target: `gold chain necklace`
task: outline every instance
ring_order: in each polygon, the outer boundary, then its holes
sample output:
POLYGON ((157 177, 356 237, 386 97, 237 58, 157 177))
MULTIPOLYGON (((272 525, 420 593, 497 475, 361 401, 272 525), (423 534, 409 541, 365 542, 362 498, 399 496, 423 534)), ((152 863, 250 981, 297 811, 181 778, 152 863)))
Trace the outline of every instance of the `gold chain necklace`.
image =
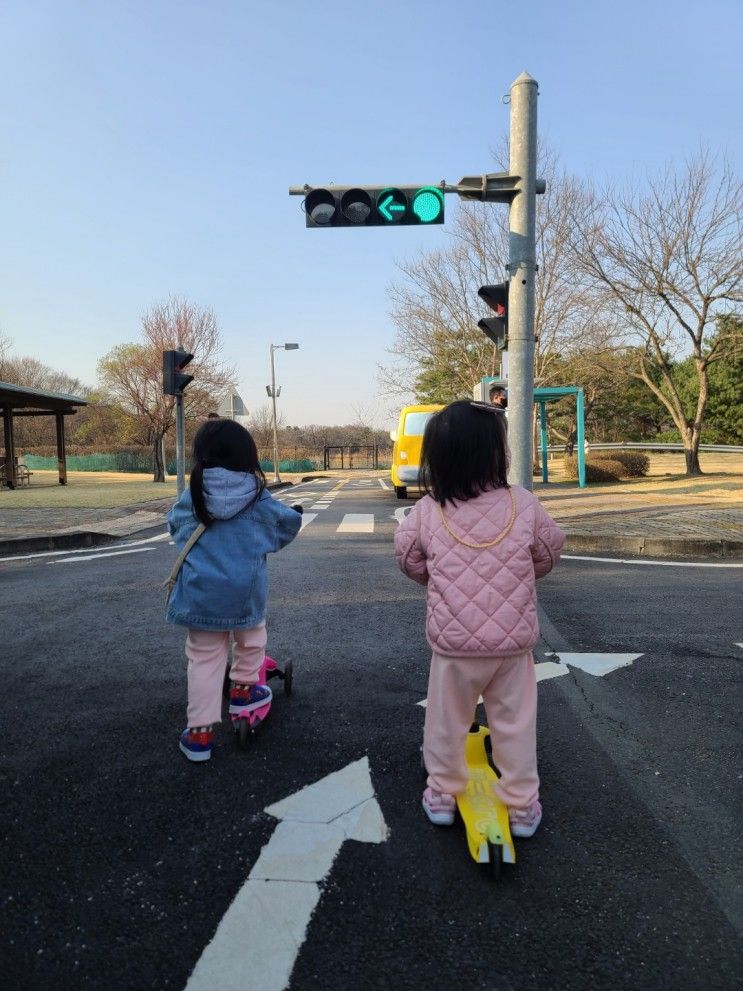
POLYGON ((494 540, 484 543, 471 543, 463 539, 453 532, 446 520, 441 504, 438 504, 442 522, 448 533, 459 543, 471 549, 484 549, 492 547, 501 542, 508 534, 511 530, 515 521, 516 513, 516 507, 512 489, 508 488, 511 504, 511 512, 509 521, 504 529, 494 540))

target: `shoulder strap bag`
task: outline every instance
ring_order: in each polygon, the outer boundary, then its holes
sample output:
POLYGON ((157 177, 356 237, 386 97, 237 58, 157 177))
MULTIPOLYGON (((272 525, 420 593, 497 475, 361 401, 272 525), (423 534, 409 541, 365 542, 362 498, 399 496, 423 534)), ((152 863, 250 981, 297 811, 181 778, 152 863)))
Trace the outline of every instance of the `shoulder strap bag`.
POLYGON ((191 535, 183 549, 180 553, 170 574, 163 585, 165 592, 166 605, 168 604, 179 573, 186 557, 195 543, 206 530, 206 526, 201 522, 191 535))

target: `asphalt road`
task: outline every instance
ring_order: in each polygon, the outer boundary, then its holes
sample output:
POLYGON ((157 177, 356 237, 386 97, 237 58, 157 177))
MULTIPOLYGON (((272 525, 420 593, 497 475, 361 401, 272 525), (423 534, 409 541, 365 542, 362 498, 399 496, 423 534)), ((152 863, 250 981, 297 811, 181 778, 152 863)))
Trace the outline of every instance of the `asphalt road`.
MULTIPOLYGON (((517 845, 518 861, 496 885, 469 858, 462 828, 433 828, 420 811, 420 745, 429 653, 423 635, 424 591, 397 572, 390 553, 398 501, 373 478, 298 487, 281 498, 304 501, 306 526, 295 542, 270 561, 269 652, 295 665, 294 693, 286 699, 278 686, 273 712, 248 754, 238 752, 225 723, 210 763, 190 765, 176 748, 186 705, 182 631, 164 624, 161 584, 175 555, 166 540, 0 563, 0 604, 3 613, 1 785, 3 931, 0 944, 4 988, 181 989, 278 825, 265 807, 365 757, 389 835, 384 843, 345 842, 321 884, 321 897, 305 936, 275 926, 277 943, 296 954, 291 989, 339 989, 729 989, 743 986, 740 806, 740 719, 743 666, 743 570, 566 561, 540 584, 544 633, 536 657, 574 652, 627 652, 643 656, 600 678, 570 665, 568 674, 540 683, 539 752, 545 819, 536 837, 517 845)), ((269 960, 252 960, 258 987, 269 960)))

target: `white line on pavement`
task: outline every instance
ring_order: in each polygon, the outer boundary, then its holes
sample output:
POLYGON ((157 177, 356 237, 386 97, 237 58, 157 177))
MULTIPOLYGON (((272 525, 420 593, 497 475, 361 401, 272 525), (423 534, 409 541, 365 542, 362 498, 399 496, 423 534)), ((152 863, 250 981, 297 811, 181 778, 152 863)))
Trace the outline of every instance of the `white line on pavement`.
POLYGON ((350 513, 344 515, 343 519, 336 532, 341 533, 374 533, 374 514, 358 514, 350 513))
MULTIPOLYGON (((90 547, 79 549, 72 549, 42 552, 37 552, 24 555, 18 555, 0 558, 0 562, 25 560, 39 558, 57 556, 55 557, 67 556, 75 554, 90 554, 92 548, 90 547)), ((169 535, 168 532, 137 541, 132 541, 125 544, 99 545, 107 550, 112 550, 123 547, 131 548, 130 547, 162 541, 168 539, 169 535)))
POLYGON ((128 550, 122 550, 106 553, 90 554, 86 556, 64 558, 57 560, 46 562, 51 565, 57 565, 63 563, 75 563, 92 560, 98 558, 103 558, 152 551, 156 549, 152 547, 141 547, 128 550))
POLYGON ((316 513, 310 513, 308 514, 303 514, 302 521, 299 532, 301 533, 305 527, 315 519, 317 515, 316 513))
POLYGON ((386 490, 391 490, 391 486, 384 480, 380 478, 378 481, 381 487, 386 490))
POLYGON ((679 567, 714 568, 743 568, 743 561, 726 563, 710 562, 690 562, 655 560, 609 558, 563 554, 561 560, 589 561, 614 564, 679 567))

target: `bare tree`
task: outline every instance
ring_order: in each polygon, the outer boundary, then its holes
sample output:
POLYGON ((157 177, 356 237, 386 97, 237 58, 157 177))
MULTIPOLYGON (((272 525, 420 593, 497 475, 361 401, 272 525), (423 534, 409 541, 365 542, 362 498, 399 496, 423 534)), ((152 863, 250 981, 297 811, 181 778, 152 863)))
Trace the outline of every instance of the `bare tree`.
MULTIPOLYGON (((266 403, 254 410, 250 415, 248 422, 248 429, 252 435, 259 450, 263 451, 272 450, 273 438, 273 412, 271 404, 266 403)), ((277 409, 277 431, 283 429, 285 422, 281 413, 277 409)))
MULTIPOLYGON (((421 254, 417 260, 399 265, 406 280, 390 287, 397 337, 389 352, 395 358, 392 365, 380 368, 381 385, 386 394, 418 393, 443 402, 468 393, 484 375, 495 375, 501 362, 497 351, 476 325, 488 310, 476 294, 480 285, 507 280, 508 240, 508 213, 503 207, 491 204, 463 204, 455 222, 451 244, 447 249, 421 254)), ((571 203, 577 188, 576 182, 559 169, 555 156, 544 152, 538 172, 547 179, 547 192, 537 198, 537 252, 539 265, 535 314, 535 376, 537 384, 551 384, 556 356, 587 332, 593 318, 584 283, 570 249, 571 203)), ((507 159, 507 148, 499 157, 507 159)))
POLYGON ((599 194, 589 188, 582 197, 576 197, 573 245, 575 260, 600 296, 600 304, 622 321, 623 332, 615 343, 622 346, 634 344, 638 362, 633 372, 668 410, 684 442, 687 475, 701 474, 698 451, 709 393, 709 368, 712 363, 735 356, 743 351, 743 337, 735 321, 714 323, 716 319, 743 300, 743 186, 726 163, 720 170, 706 153, 702 153, 677 172, 669 167, 660 177, 648 180, 642 187, 599 194), (693 411, 687 411, 674 371, 680 355, 692 355, 698 383, 693 411))
POLYGON ((153 481, 165 482, 162 452, 162 439, 175 423, 175 397, 162 395, 162 352, 181 346, 195 357, 188 369, 195 379, 188 387, 184 404, 186 416, 192 420, 206 416, 225 389, 235 385, 235 371, 221 361, 221 336, 212 310, 198 307, 183 299, 171 298, 167 303, 154 306, 142 319, 144 343, 138 344, 124 344, 116 347, 99 362, 99 374, 102 384, 127 413, 140 418, 149 425, 153 450, 153 481))

